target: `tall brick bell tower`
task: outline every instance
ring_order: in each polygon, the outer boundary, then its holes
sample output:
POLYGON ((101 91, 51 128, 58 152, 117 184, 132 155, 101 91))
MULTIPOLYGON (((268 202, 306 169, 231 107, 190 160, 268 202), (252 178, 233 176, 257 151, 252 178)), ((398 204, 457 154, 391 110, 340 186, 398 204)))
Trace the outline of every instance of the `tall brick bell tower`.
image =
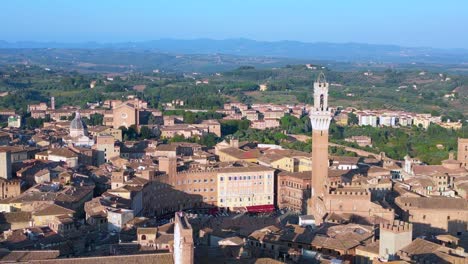
POLYGON ((326 213, 326 208, 324 200, 327 190, 326 184, 327 184, 329 162, 328 155, 328 142, 329 128, 331 120, 331 114, 328 105, 328 93, 329 85, 326 81, 325 76, 322 71, 314 83, 314 106, 309 112, 312 128, 312 175, 311 182, 312 184, 311 197, 308 202, 308 214, 314 216, 317 225, 323 224, 322 223, 326 213))

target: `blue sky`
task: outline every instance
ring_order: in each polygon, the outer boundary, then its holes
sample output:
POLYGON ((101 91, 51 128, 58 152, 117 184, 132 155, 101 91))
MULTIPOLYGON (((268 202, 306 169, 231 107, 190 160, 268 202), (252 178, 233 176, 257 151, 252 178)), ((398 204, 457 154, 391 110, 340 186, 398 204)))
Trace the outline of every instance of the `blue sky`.
POLYGON ((0 39, 10 41, 21 41, 25 40, 71 42, 95 41, 102 42, 138 41, 166 38, 188 39, 201 38, 223 39, 230 38, 246 38, 271 41, 282 40, 295 40, 309 42, 353 42, 449 48, 468 48, 468 0, 447 0, 443 1, 427 0, 325 0, 319 1, 309 0, 169 0, 15 0, 2 2, 0 6, 0 39))

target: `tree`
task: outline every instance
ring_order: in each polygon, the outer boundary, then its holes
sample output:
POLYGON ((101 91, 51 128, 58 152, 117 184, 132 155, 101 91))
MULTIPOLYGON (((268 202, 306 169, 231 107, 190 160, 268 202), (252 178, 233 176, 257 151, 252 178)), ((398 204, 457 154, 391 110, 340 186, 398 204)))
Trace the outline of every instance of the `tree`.
POLYGON ((104 116, 101 114, 97 113, 90 115, 90 125, 95 126, 102 125, 103 123, 104 116))
POLYGON ((355 125, 359 124, 359 120, 357 116, 357 115, 352 112, 351 112, 349 113, 348 114, 348 125, 355 125))
POLYGON ((141 127, 140 132, 140 137, 144 139, 148 139, 152 137, 152 133, 151 129, 146 126, 142 126, 144 127, 141 127))
POLYGON ((176 134, 168 141, 172 143, 173 142, 186 142, 186 140, 184 136, 182 135, 176 134))
POLYGON ((157 124, 158 122, 157 118, 152 114, 150 114, 148 120, 148 124, 151 125, 157 124))
POLYGON ((33 129, 42 127, 44 120, 42 118, 36 119, 31 117, 27 117, 26 120, 26 127, 29 129, 33 129))
POLYGON ((204 145, 208 147, 212 147, 217 144, 217 139, 216 135, 212 133, 208 133, 208 134, 202 136, 199 140, 199 144, 204 145))
POLYGON ((127 133, 127 135, 130 140, 136 139, 138 134, 137 132, 137 128, 136 125, 132 125, 128 128, 127 133))

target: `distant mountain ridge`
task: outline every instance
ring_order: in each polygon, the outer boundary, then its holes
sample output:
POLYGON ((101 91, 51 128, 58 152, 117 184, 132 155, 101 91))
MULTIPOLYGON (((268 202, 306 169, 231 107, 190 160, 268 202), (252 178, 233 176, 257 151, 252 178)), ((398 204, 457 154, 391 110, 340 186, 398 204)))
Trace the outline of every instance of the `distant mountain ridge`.
POLYGON ((105 43, 91 42, 71 43, 49 42, 38 42, 30 41, 14 42, 0 41, 0 49, 44 49, 48 48, 61 49, 121 49, 137 51, 142 50, 166 53, 193 54, 226 54, 240 56, 255 56, 285 58, 343 61, 354 62, 359 61, 363 62, 410 63, 414 62, 425 63, 464 64, 468 63, 468 49, 442 49, 423 47, 404 47, 396 45, 389 45, 354 43, 330 43, 322 42, 310 43, 295 41, 277 41, 273 42, 244 39, 234 39, 216 40, 203 38, 190 40, 170 39, 162 39, 150 41, 105 43))

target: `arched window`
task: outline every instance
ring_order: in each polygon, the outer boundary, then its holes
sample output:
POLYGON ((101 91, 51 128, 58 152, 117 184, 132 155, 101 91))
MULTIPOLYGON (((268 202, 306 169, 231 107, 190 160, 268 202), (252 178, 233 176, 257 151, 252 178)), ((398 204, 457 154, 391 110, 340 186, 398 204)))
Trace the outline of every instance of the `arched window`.
POLYGON ((141 238, 141 240, 146 240, 146 235, 142 235, 141 238))
POLYGON ((320 96, 320 109, 323 110, 324 104, 324 96, 322 93, 320 96))

